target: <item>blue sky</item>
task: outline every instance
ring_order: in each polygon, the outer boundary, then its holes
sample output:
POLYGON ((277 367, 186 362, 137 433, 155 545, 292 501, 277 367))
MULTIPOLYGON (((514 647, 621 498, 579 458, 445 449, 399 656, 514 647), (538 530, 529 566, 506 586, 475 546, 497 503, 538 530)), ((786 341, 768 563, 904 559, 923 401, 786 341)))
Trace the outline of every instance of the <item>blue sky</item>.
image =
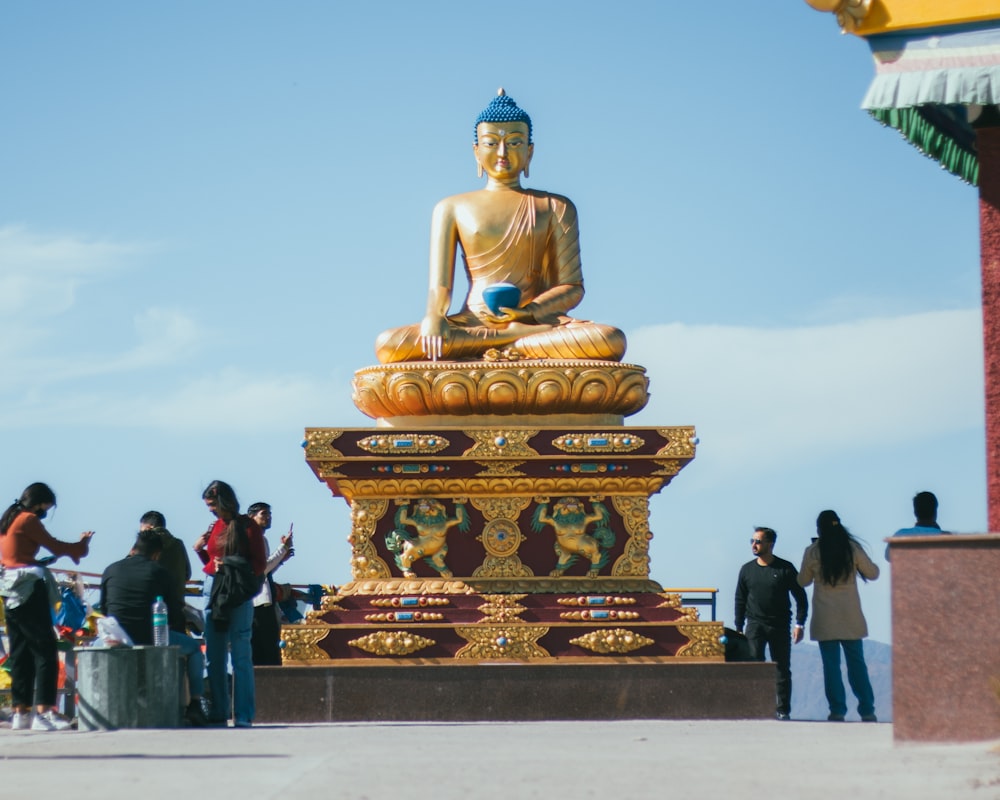
MULTIPOLYGON (((578 315, 624 327, 630 339, 626 360, 648 368, 653 399, 629 425, 697 425, 700 455, 652 504, 652 576, 667 586, 718 586, 722 619, 732 621, 732 587, 754 524, 778 529, 778 553, 798 564, 820 510, 833 507, 881 560, 882 538, 911 521, 910 497, 920 489, 939 494, 942 524, 956 531, 983 531, 986 524, 977 194, 859 110, 874 69, 864 41, 840 35, 833 19, 793 0, 762 11, 758 4, 550 2, 512 8, 459 3, 176 2, 8 2, 0 8, 0 300, 4 332, 0 342, 0 484, 12 499, 32 480, 48 481, 60 499, 49 528, 62 539, 97 530, 86 570, 97 572, 127 551, 140 513, 158 507, 174 533, 191 543, 211 521, 199 497, 212 478, 230 481, 243 502, 271 501, 278 531, 295 522, 298 555, 279 572, 286 581, 340 583, 349 579, 348 508, 311 475, 299 446, 305 426, 369 426, 350 401, 351 374, 375 362, 372 343, 383 328, 418 320, 424 308, 430 211, 439 198, 478 187, 470 146, 473 118, 502 85, 533 116, 536 146, 529 185, 568 195, 579 209, 587 293, 578 315)), ((861 594, 874 638, 889 641, 889 569, 861 594)))

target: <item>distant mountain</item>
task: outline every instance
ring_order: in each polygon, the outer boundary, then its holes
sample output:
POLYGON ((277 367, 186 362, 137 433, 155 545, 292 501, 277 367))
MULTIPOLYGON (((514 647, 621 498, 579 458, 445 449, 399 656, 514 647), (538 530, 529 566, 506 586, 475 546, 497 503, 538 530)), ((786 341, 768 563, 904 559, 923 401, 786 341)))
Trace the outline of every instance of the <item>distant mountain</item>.
MULTIPOLYGON (((818 645, 808 642, 793 645, 791 664, 793 685, 791 718, 805 720, 826 720, 829 710, 825 695, 822 665, 818 645)), ((875 697, 876 714, 879 720, 887 722, 892 720, 892 649, 890 645, 867 638, 864 642, 865 658, 875 697)), ((854 697, 847 680, 846 669, 842 656, 841 663, 848 708, 847 721, 859 720, 854 697)))

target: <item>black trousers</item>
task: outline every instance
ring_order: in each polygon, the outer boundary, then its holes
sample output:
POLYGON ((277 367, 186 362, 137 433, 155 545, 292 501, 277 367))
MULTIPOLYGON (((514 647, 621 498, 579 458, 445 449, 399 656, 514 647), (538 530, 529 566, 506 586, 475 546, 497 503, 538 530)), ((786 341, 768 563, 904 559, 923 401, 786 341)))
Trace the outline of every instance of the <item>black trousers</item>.
MULTIPOLYGON (((255 606, 254 612, 251 645, 252 653, 252 661, 254 666, 282 665, 281 651, 279 646, 280 628, 275 605, 255 606)), ((272 600, 275 596, 273 581, 271 584, 272 600)))
POLYGON ((776 709, 778 713, 789 714, 792 684, 790 667, 791 645, 790 625, 772 626, 751 620, 747 620, 745 628, 745 634, 748 641, 753 659, 759 661, 765 661, 765 644, 769 650, 771 659, 776 665, 777 670, 776 685, 776 709))
POLYGON ((27 601, 15 609, 6 608, 7 633, 10 645, 9 659, 12 683, 11 687, 13 706, 29 706, 34 705, 55 706, 57 698, 58 664, 58 653, 45 580, 37 580, 27 601))

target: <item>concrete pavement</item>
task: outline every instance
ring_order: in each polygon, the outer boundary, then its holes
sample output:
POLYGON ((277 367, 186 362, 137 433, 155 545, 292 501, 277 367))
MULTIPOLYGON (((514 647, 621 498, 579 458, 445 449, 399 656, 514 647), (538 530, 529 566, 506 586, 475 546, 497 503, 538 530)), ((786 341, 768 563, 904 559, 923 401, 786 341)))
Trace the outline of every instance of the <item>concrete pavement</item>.
POLYGON ((536 798, 646 798, 650 797, 735 798, 866 800, 870 798, 907 798, 911 800, 1000 800, 1000 743, 894 745, 891 724, 748 721, 647 721, 425 724, 351 723, 306 725, 261 725, 249 730, 223 729, 141 730, 53 733, 15 732, 0 726, 0 785, 4 798, 66 793, 81 798, 145 800, 182 797, 187 789, 203 798, 209 790, 221 797, 377 800, 384 798, 433 798, 437 800, 536 798))

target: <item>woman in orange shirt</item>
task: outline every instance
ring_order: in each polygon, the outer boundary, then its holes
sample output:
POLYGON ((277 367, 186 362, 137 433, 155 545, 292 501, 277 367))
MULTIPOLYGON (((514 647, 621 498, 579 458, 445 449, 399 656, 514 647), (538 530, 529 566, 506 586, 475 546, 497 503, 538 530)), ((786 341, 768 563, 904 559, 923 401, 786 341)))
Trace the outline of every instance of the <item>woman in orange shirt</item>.
POLYGON ((11 689, 14 712, 11 728, 50 731, 70 729, 70 721, 56 712, 58 656, 45 568, 37 556, 43 546, 56 556, 69 555, 76 564, 88 553, 93 530, 82 533, 77 543, 59 541, 48 533, 41 521, 56 503, 54 492, 45 483, 32 483, 0 518, 0 563, 4 567, 0 590, 5 599, 7 629, 10 648, 11 689), (35 718, 31 719, 31 704, 35 705, 35 718))

